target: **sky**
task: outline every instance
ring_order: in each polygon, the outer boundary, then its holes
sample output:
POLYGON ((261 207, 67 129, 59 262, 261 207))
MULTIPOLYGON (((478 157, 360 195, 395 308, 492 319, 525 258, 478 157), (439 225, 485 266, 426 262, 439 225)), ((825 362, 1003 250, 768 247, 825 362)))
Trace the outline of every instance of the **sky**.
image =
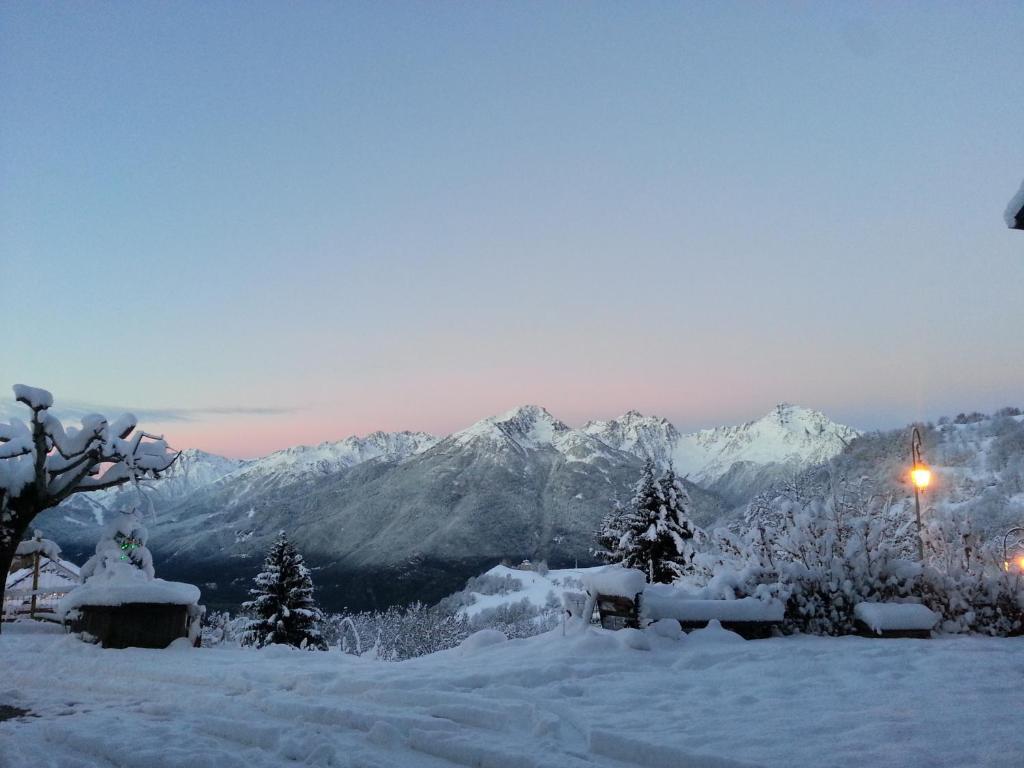
POLYGON ((780 401, 800 403, 860 428, 882 428, 964 411, 1024 403, 1024 233, 1006 230, 1002 214, 1024 174, 1024 3, 527 3, 153 3, 0 3, 0 386, 22 383, 49 388, 61 404, 134 410, 174 445, 245 456, 377 430, 418 429, 444 434, 523 403, 538 403, 572 425, 634 409, 667 417, 682 430, 755 419, 780 401))

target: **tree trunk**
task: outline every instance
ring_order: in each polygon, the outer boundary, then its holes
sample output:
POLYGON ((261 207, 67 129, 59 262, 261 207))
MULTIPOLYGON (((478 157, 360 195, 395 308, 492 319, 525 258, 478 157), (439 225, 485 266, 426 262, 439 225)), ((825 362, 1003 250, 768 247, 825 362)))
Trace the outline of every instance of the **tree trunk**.
POLYGON ((33 582, 30 609, 30 618, 35 619, 37 604, 37 595, 39 587, 40 565, 41 555, 38 551, 34 553, 33 562, 33 582))
MULTIPOLYGON (((0 585, 0 611, 2 611, 3 602, 5 595, 6 583, 19 541, 19 538, 14 538, 12 542, 7 546, 0 548, 0 573, 2 573, 3 579, 2 585, 0 585)), ((0 621, 0 633, 4 622, 0 621)))
MULTIPOLYGON (((0 574, 4 578, 0 585, 0 612, 2 612, 6 591, 6 583, 18 546, 34 515, 24 515, 13 509, 9 505, 8 509, 12 515, 12 521, 3 527, 0 539, 0 574)), ((0 632, 2 632, 2 621, 0 621, 0 632)))

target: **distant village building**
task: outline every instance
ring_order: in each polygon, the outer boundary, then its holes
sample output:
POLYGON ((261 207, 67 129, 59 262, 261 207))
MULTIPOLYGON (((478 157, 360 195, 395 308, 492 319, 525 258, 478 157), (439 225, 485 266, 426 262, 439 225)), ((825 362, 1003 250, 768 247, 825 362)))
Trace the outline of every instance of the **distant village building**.
POLYGON ((9 620, 21 615, 45 618, 55 616, 58 601, 81 583, 78 565, 60 558, 60 547, 37 534, 34 538, 20 543, 10 572, 7 576, 3 604, 3 619, 9 620))

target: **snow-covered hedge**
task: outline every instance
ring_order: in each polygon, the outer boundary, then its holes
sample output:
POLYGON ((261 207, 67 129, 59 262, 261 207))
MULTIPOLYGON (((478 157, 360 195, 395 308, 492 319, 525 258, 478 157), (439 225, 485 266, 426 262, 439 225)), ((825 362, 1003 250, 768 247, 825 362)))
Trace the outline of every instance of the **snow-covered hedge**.
POLYGON ((716 531, 714 552, 702 554, 707 597, 779 599, 785 604, 784 631, 831 635, 855 633, 857 603, 920 601, 942 618, 941 631, 1003 635, 1024 633, 1024 580, 1020 573, 1007 573, 966 514, 931 511, 924 535, 926 562, 917 562, 917 529, 905 505, 894 504, 891 496, 874 493, 868 483, 834 481, 825 486, 792 482, 773 497, 759 499, 748 518, 749 527, 742 533, 716 531))

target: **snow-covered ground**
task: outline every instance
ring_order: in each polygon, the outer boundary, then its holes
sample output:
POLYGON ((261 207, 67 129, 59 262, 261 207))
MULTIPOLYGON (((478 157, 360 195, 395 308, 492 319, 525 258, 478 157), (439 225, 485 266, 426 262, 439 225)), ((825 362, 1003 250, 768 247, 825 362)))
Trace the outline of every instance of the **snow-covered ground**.
POLYGON ((1020 682, 1024 675, 1024 639, 948 638, 923 641, 802 637, 746 642, 707 629, 675 641, 652 632, 588 630, 487 644, 475 635, 465 647, 400 663, 377 662, 340 653, 311 653, 283 649, 190 649, 105 651, 68 637, 20 625, 6 625, 0 639, 0 703, 31 710, 32 717, 0 722, 0 766, 89 766, 252 768, 296 764, 323 766, 516 766, 636 766, 698 768, 744 765, 787 766, 1018 766, 1024 750, 1024 720, 1020 682))
POLYGON ((585 575, 597 568, 553 569, 542 573, 501 565, 497 565, 475 579, 470 580, 466 588, 456 595, 463 604, 461 611, 470 618, 486 612, 524 602, 537 611, 561 611, 563 593, 582 593, 585 588, 585 575))

